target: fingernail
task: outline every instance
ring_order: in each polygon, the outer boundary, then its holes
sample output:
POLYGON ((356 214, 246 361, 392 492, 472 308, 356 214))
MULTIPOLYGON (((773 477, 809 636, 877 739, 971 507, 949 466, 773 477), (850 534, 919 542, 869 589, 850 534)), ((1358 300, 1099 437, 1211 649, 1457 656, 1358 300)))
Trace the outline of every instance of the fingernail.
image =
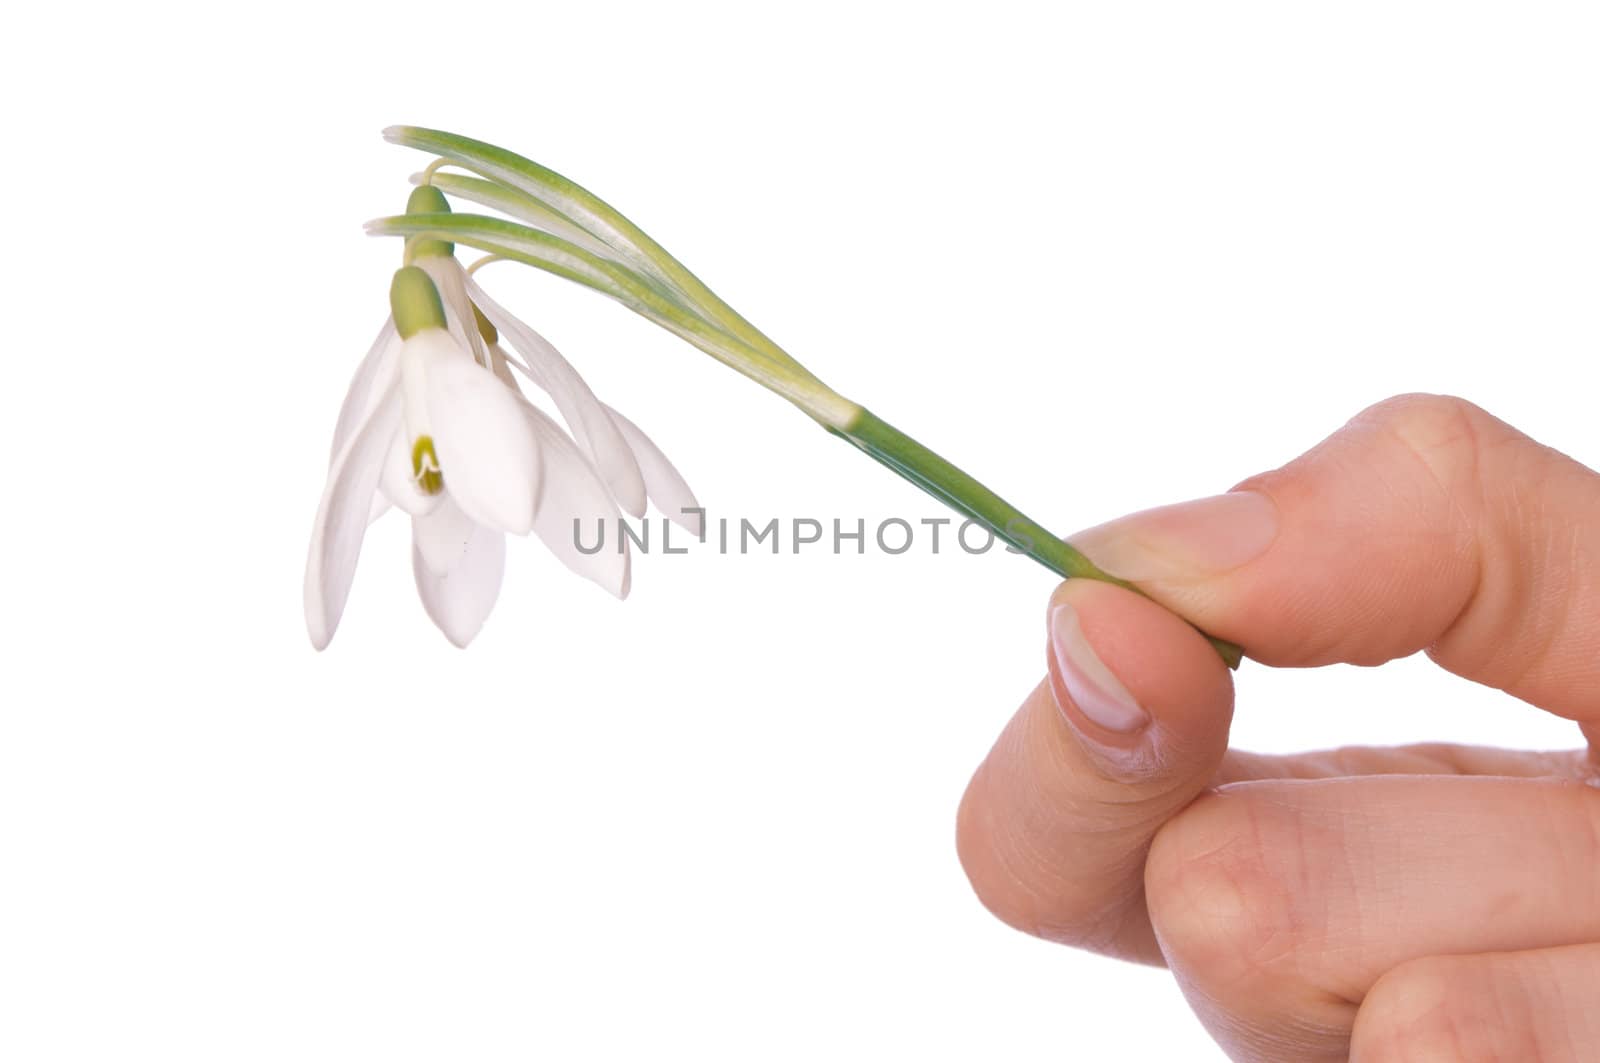
POLYGON ((1114 520, 1069 537, 1070 543, 1110 574, 1132 581, 1190 581, 1218 576, 1248 563, 1266 552, 1278 535, 1279 521, 1275 504, 1264 495, 1251 491, 1239 491, 1147 510, 1114 520))
POLYGON ((1099 657, 1084 635, 1077 612, 1070 604, 1058 603, 1052 608, 1049 619, 1051 648, 1060 681, 1072 702, 1085 717, 1102 728, 1121 734, 1130 734, 1149 724, 1150 716, 1099 657))

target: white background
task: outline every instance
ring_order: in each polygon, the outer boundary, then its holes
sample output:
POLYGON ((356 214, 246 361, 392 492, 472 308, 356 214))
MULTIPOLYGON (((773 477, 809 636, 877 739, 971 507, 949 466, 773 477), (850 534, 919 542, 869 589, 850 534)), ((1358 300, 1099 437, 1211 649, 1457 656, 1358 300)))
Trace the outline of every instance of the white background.
MULTIPOLYGON (((1594 413, 1600 271, 1600 36, 1591 4, 582 5, 30 5, 7 18, 4 159, 4 707, 0 716, 0 1057, 11 1060, 1203 1059, 1215 1053, 1166 976, 1025 939, 991 920, 971 895, 953 853, 953 813, 967 776, 1041 669, 1047 573, 1014 556, 655 556, 639 559, 626 604, 567 574, 534 543, 516 544, 498 610, 470 651, 450 648, 414 601, 402 519, 374 527, 339 637, 322 656, 309 649, 299 606, 304 550, 342 389, 380 320, 397 246, 362 236, 361 221, 400 209, 418 156, 380 141, 385 124, 430 124, 500 142, 565 171, 619 205, 822 377, 952 456, 1059 530, 1217 489, 1292 457, 1370 402, 1406 389, 1459 392, 1592 465, 1600 460, 1594 413)), ((752 385, 589 292, 499 266, 490 281, 672 455, 716 518, 937 516, 938 508, 752 385)), ((1572 726, 1409 661, 1374 671, 1240 672, 1236 742, 1259 750, 1439 738, 1533 746, 1572 744, 1572 726)))

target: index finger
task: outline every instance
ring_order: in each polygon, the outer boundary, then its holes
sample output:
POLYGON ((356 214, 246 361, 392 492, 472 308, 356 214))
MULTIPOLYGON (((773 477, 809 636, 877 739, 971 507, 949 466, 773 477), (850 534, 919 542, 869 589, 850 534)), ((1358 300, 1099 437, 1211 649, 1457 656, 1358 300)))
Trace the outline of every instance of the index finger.
POLYGON ((1600 722, 1600 594, 1600 475, 1458 398, 1411 394, 1366 410, 1314 449, 1282 468, 1250 479, 1228 494, 1138 513, 1073 536, 1072 543, 1109 572, 1130 580, 1204 630, 1242 645, 1249 656, 1273 665, 1376 664, 1425 649, 1440 666, 1575 720, 1600 722))

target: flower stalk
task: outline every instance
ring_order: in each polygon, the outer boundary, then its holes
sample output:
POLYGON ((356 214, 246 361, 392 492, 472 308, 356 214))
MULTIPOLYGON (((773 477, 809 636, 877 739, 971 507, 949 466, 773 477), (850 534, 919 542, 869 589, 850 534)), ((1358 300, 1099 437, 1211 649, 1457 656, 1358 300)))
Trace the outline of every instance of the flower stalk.
MULTIPOLYGON (((496 258, 533 266, 604 294, 791 402, 821 425, 1063 578, 1089 578, 1138 589, 1096 567, 1088 558, 961 469, 879 417, 830 388, 724 301, 672 255, 603 199, 546 167, 496 146, 441 131, 394 126, 384 132, 389 141, 433 154, 437 160, 415 179, 431 196, 412 200, 413 212, 369 222, 370 233, 405 237, 411 245, 436 240, 481 250, 496 258), (507 214, 513 219, 424 209, 427 202, 442 202, 446 194, 507 214), (467 176, 439 170, 449 164, 469 172, 467 176)), ((1242 655, 1238 646, 1207 636, 1229 667, 1237 667, 1242 655)))

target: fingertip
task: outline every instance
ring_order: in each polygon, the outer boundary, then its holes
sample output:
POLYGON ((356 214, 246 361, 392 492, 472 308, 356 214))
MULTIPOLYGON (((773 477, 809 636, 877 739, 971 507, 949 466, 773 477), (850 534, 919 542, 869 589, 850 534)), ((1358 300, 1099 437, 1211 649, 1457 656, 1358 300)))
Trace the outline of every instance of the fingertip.
POLYGON ((1126 750, 1155 743, 1159 761, 1169 764, 1176 749, 1187 756, 1220 758, 1225 749, 1233 702, 1232 674, 1207 639, 1190 624, 1153 601, 1115 585, 1089 580, 1068 580, 1052 594, 1048 618, 1051 687, 1066 721, 1081 737, 1103 748, 1126 750))
POLYGON ((984 905, 1007 923, 1029 933, 1144 962, 1162 962, 1143 901, 1143 857, 1156 830, 1213 782, 1226 747, 1232 700, 1231 675, 1205 638, 1156 604, 1115 585, 1072 579, 1053 594, 1048 612, 1049 678, 1034 688, 974 775, 957 814, 957 847, 963 867, 984 905))

